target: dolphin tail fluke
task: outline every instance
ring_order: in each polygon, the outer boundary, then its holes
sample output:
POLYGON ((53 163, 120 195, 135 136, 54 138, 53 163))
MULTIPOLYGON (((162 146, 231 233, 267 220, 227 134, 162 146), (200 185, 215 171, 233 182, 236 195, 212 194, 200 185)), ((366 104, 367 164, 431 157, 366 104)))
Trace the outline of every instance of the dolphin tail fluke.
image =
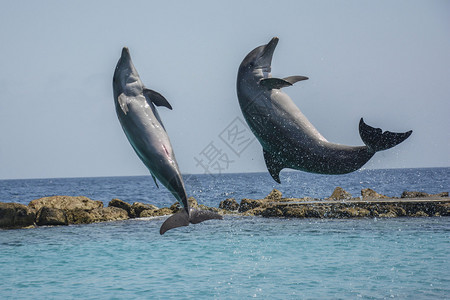
POLYGON ((374 128, 364 123, 363 118, 361 118, 359 125, 359 130, 361 138, 366 145, 374 152, 385 150, 393 147, 399 144, 408 138, 412 134, 412 130, 402 133, 396 133, 388 131, 383 132, 380 128, 374 128))
POLYGON ((216 219, 223 219, 223 217, 217 213, 212 211, 191 209, 190 216, 184 208, 182 210, 174 214, 167 219, 162 225, 160 229, 160 234, 163 235, 167 231, 171 229, 184 226, 188 226, 190 224, 188 223, 197 224, 207 220, 216 219))
POLYGON ((278 183, 281 184, 280 178, 279 175, 280 171, 284 168, 281 162, 271 153, 265 150, 263 150, 266 164, 268 170, 273 179, 278 183))
POLYGON ((189 216, 187 212, 184 209, 174 214, 167 219, 166 220, 162 225, 160 229, 160 234, 162 235, 167 231, 171 229, 184 226, 188 226, 189 224, 189 216))
POLYGON ((223 219, 223 217, 219 214, 215 212, 207 210, 200 210, 192 209, 190 215, 190 220, 189 218, 190 223, 195 224, 197 224, 207 220, 218 219, 223 219))

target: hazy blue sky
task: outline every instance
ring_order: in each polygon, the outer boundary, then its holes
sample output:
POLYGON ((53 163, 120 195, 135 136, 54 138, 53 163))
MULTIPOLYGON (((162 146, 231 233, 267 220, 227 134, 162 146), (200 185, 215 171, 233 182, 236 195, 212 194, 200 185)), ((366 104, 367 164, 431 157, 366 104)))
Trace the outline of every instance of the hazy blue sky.
POLYGON ((248 52, 277 35, 280 39, 273 61, 273 76, 305 75, 311 78, 285 90, 308 118, 330 142, 362 146, 357 123, 362 116, 369 125, 392 131, 415 130, 406 142, 390 150, 377 153, 365 168, 429 167, 450 166, 450 1, 205 1, 1 1, 0 17, 0 179, 17 178, 140 175, 148 173, 131 148, 117 120, 112 98, 112 75, 123 46, 128 46, 137 69, 145 85, 163 94, 173 106, 173 112, 161 107, 159 111, 172 142, 182 173, 205 173, 198 161, 207 162, 206 157, 215 153, 215 160, 208 165, 212 171, 233 172, 265 171, 261 145, 256 140, 245 149, 243 142, 252 136, 245 132, 240 137, 240 149, 231 149, 238 144, 228 134, 241 125, 242 115, 238 104, 235 87, 238 66, 248 52))

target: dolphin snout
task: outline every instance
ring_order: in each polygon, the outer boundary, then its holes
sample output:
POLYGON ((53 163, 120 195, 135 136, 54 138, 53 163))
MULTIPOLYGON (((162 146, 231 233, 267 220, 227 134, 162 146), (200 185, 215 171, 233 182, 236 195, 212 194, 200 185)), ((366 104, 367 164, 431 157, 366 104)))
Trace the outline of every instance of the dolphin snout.
POLYGON ((274 43, 275 43, 275 45, 278 43, 279 39, 278 37, 273 37, 269 43, 269 44, 274 43))
POLYGON ((279 40, 278 37, 273 37, 267 45, 263 46, 260 47, 261 51, 258 58, 256 59, 258 67, 267 69, 266 72, 270 72, 270 69, 273 55, 276 47, 279 40))
POLYGON ((263 56, 269 56, 273 55, 273 53, 278 43, 279 39, 278 37, 273 37, 270 41, 264 48, 264 52, 263 56))
POLYGON ((124 55, 128 55, 129 57, 130 53, 128 47, 123 47, 122 52, 122 57, 124 55))

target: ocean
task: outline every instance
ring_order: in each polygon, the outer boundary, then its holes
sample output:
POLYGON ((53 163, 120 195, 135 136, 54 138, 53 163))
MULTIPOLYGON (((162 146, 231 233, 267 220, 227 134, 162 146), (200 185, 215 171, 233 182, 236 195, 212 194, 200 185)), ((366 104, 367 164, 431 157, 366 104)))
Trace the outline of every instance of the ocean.
MULTIPOLYGON (((215 220, 172 230, 160 237, 159 228, 166 217, 150 218, 82 225, 11 230, 0 230, 0 299, 187 299, 235 299, 250 298, 273 299, 384 299, 388 298, 409 299, 450 299, 450 217, 344 219, 287 219, 233 216, 225 216, 223 220, 215 220)), ((268 173, 223 174, 219 175, 184 175, 188 194, 195 197, 200 204, 218 207, 220 201, 233 197, 239 202, 243 198, 263 198, 274 188, 280 190, 284 197, 328 197, 338 185, 357 198, 362 188, 371 188, 382 194, 398 198, 404 190, 438 193, 450 190, 450 168, 362 170, 350 174, 336 176, 318 175, 301 172, 281 172, 281 185, 274 182, 268 173)), ((17 180, 0 180, 0 201, 28 204, 33 199, 54 195, 86 196, 107 203, 115 197, 131 203, 138 201, 162 207, 172 205, 176 200, 163 188, 157 189, 150 175, 131 177, 70 178, 17 180)))

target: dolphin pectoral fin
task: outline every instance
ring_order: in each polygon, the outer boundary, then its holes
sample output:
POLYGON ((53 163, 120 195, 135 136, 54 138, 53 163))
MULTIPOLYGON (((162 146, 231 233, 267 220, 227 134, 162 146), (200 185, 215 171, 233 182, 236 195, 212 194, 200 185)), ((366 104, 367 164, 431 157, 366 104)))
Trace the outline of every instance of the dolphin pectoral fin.
POLYGON ((259 82, 261 86, 265 87, 270 90, 271 89, 280 89, 284 87, 290 86, 293 84, 283 79, 277 78, 267 78, 260 80, 260 82, 259 82))
POLYGON ((158 184, 154 175, 152 173, 152 177, 154 181, 156 186, 158 187, 156 188, 159 188, 158 184))
POLYGON ((302 76, 290 76, 282 79, 278 78, 269 78, 263 79, 260 81, 260 85, 269 89, 280 89, 284 87, 291 86, 296 82, 309 79, 308 77, 302 76))
POLYGON ((282 79, 284 80, 292 84, 292 85, 297 82, 299 81, 308 80, 309 78, 305 76, 290 76, 282 79))
POLYGON ((160 234, 162 235, 167 231, 171 229, 189 225, 189 216, 186 211, 184 209, 179 212, 174 214, 167 219, 166 220, 162 225, 160 229, 160 234))
POLYGON ((118 96, 118 102, 121 108, 125 115, 127 114, 128 110, 127 102, 127 98, 125 94, 124 95, 123 93, 118 96))
POLYGON ((283 166, 281 162, 271 153, 265 150, 263 150, 264 152, 264 156, 267 168, 269 172, 272 177, 277 183, 281 184, 280 178, 279 177, 279 173, 283 168, 283 166))
POLYGON ((412 130, 402 133, 396 133, 388 131, 383 132, 381 128, 375 128, 368 125, 363 121, 363 118, 361 118, 359 125, 360 136, 363 141, 369 148, 371 150, 375 152, 385 150, 393 147, 399 144, 408 138, 412 134, 412 130))
POLYGON ((223 219, 223 217, 219 214, 215 212, 207 210, 202 210, 192 209, 190 213, 190 220, 189 218, 190 223, 195 224, 208 220, 217 219, 223 219))
POLYGON ((147 100, 152 102, 157 106, 163 106, 168 108, 172 110, 172 107, 168 101, 159 93, 150 89, 144 88, 143 93, 147 100))

